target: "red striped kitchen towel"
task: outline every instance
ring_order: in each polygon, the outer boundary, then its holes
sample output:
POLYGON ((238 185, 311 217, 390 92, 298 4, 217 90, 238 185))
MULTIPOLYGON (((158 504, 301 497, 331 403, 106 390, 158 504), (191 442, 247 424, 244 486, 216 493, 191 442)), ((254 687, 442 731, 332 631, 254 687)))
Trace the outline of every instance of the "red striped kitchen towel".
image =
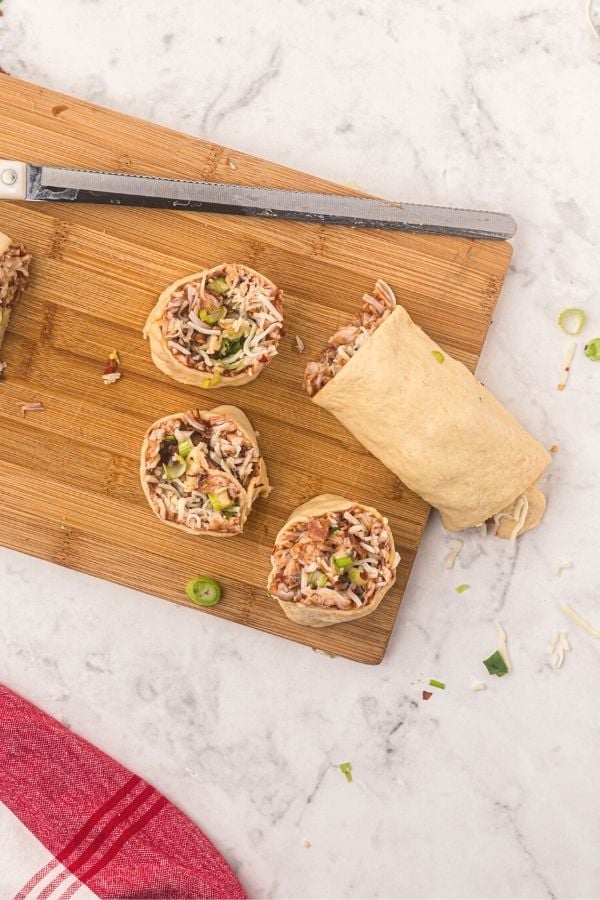
POLYGON ((246 896, 234 873, 205 835, 151 786, 32 705, 0 684, 0 898, 38 898, 42 900, 106 898, 242 898, 246 896))

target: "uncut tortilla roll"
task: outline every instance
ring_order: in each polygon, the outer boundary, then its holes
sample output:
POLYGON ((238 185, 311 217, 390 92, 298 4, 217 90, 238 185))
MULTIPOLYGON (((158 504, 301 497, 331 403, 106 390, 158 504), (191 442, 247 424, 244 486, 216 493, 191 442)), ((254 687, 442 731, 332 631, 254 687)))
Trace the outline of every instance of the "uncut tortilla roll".
POLYGON ((353 322, 339 329, 331 338, 320 362, 309 362, 305 372, 305 388, 315 403, 332 413, 366 448, 413 490, 441 512, 444 527, 452 531, 465 529, 495 518, 498 536, 514 539, 519 533, 535 526, 544 514, 545 497, 534 485, 550 462, 550 455, 464 366, 439 348, 411 319, 386 283, 378 280, 372 295, 364 295, 362 310, 353 322))
POLYGON ((286 616, 296 623, 313 627, 324 627, 361 618, 373 612, 395 582, 397 566, 400 560, 387 519, 375 509, 340 496, 327 494, 315 497, 292 512, 286 523, 277 535, 271 559, 272 567, 267 584, 268 593, 278 601, 286 616))
POLYGON ((265 464, 260 452, 253 427, 243 412, 232 406, 220 406, 208 411, 195 410, 169 415, 155 422, 147 431, 141 450, 140 480, 148 503, 161 521, 192 534, 210 534, 224 538, 241 533, 256 498, 271 492, 265 464))
POLYGON ((0 346, 1 346, 8 324, 12 308, 27 285, 29 277, 29 266, 31 259, 31 255, 27 253, 23 245, 14 243, 10 237, 0 231, 0 346))
POLYGON ((276 354, 283 327, 283 293, 263 275, 241 264, 223 264, 182 278, 165 289, 148 317, 144 329, 144 337, 148 338, 153 362, 164 373, 179 382, 207 389, 246 384, 255 379, 276 354))

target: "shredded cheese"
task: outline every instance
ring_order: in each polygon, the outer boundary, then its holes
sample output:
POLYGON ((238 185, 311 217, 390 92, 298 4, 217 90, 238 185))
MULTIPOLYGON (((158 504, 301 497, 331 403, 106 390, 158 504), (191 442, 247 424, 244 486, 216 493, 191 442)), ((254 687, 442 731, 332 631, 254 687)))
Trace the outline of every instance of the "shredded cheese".
POLYGON ((509 541, 513 543, 521 532, 525 524, 528 515, 529 505, 527 497, 524 494, 519 496, 515 502, 514 508, 512 512, 501 511, 501 512, 494 514, 493 518, 496 525, 496 534, 498 534, 501 519, 505 518, 515 520, 515 524, 509 536, 509 541))
POLYGON ((588 23, 593 31, 596 37, 600 38, 600 17, 594 12, 594 8, 595 0, 587 0, 587 17, 588 23))
POLYGON ((507 667, 509 673, 512 671, 512 666, 508 651, 507 642, 507 635, 500 623, 496 621, 497 632, 498 630, 499 646, 499 651, 507 667))
POLYGON ((566 652, 570 651, 571 647, 565 631, 560 630, 556 630, 553 636, 548 649, 551 657, 551 665, 553 669, 561 668, 564 662, 566 652))
POLYGON ((449 552, 445 562, 445 568, 448 570, 453 569, 454 563, 464 544, 462 540, 458 540, 449 552))
POLYGON ((600 629, 594 626, 579 613, 575 610, 567 603, 566 603, 561 606, 562 611, 592 637, 596 638, 600 638, 600 629))
POLYGON ((567 347, 564 355, 561 370, 561 378, 557 386, 557 390, 563 391, 566 385, 569 375, 571 363, 577 346, 576 342, 572 340, 567 347))
POLYGON ((563 562, 559 564, 556 570, 556 574, 559 576, 561 575, 562 571, 573 567, 573 565, 572 561, 563 561, 563 562))
POLYGON ((486 689, 486 685, 481 681, 474 681, 471 685, 471 690, 474 691, 481 691, 486 689))

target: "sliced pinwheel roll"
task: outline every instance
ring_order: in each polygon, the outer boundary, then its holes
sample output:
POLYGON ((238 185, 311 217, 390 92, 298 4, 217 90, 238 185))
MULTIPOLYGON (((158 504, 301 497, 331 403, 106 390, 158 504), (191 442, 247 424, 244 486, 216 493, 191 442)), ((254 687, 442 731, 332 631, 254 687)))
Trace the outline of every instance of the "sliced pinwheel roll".
POLYGON ((375 509, 339 496, 326 494, 316 497, 296 509, 276 537, 271 560, 272 566, 267 585, 268 593, 277 600, 288 618, 300 624, 315 627, 323 627, 360 618, 374 611, 395 582, 397 566, 400 560, 388 521, 375 509))
POLYGON ((255 379, 276 354, 283 327, 282 291, 261 274, 241 264, 222 264, 213 268, 180 279, 165 290, 147 319, 144 332, 149 341, 153 361, 160 370, 177 381, 207 389, 245 384, 255 379))
POLYGON ((14 243, 8 236, 0 232, 0 346, 7 328, 12 307, 18 300, 21 293, 28 283, 31 255, 27 253, 23 245, 14 243))
POLYGON ((211 534, 224 537, 240 534, 256 498, 269 493, 270 489, 265 464, 260 452, 252 425, 242 411, 233 406, 221 406, 209 411, 194 410, 170 415, 158 420, 148 429, 142 446, 140 476, 143 490, 152 509, 163 522, 193 534, 211 534))

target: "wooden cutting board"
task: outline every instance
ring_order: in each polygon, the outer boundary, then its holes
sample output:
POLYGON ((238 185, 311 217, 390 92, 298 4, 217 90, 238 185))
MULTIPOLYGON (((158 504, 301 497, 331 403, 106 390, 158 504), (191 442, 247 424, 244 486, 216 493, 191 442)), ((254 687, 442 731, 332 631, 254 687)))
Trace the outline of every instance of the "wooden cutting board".
MULTIPOLYGON (((428 505, 408 490, 329 416, 309 401, 300 384, 306 361, 316 358, 329 335, 356 311, 363 293, 384 277, 413 318, 444 348, 474 370, 512 253, 507 243, 178 212, 64 204, 1 203, 0 229, 26 244, 34 256, 31 284, 13 315, 0 357, 9 364, 0 391, 0 544, 186 605, 184 585, 195 574, 210 574, 223 582, 224 600, 209 612, 364 664, 381 662, 393 627, 428 514, 428 505), (161 289, 178 277, 224 261, 240 261, 260 270, 285 291, 286 334, 279 355, 256 382, 244 387, 208 392, 173 383, 154 367, 140 331, 161 289), (273 538, 293 507, 322 492, 338 493, 375 506, 389 518, 402 560, 396 585, 373 615, 353 623, 322 629, 303 628, 288 621, 264 590, 273 538), (197 406, 207 408, 226 402, 241 406, 256 427, 274 491, 256 504, 243 536, 226 540, 189 536, 162 525, 149 510, 138 481, 138 456, 143 433, 155 418, 197 406), (121 354, 123 378, 107 387, 101 379, 104 362, 113 348, 121 354), (21 415, 20 402, 41 400, 46 411, 21 415), (302 356, 294 347, 297 334, 307 347, 302 356)), ((308 190, 355 193, 347 188, 0 75, 0 157, 43 163, 308 190)), ((412 199, 407 172, 406 199, 412 199)))

